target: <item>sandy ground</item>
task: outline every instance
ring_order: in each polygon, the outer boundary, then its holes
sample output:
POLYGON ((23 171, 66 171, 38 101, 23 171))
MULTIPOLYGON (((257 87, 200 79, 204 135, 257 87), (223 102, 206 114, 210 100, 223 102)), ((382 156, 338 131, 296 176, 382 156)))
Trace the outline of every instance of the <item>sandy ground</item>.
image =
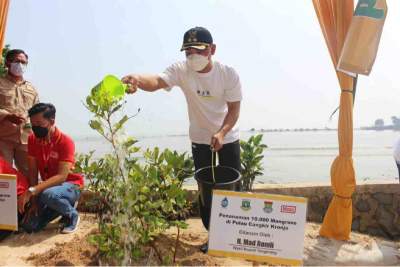
MULTIPOLYGON (((58 234, 57 224, 52 224, 43 232, 36 234, 20 234, 12 236, 0 243, 0 265, 94 265, 95 248, 86 242, 86 236, 96 228, 92 216, 83 216, 79 232, 69 235, 58 234)), ((353 265, 400 265, 400 242, 392 242, 352 232, 351 241, 345 242, 325 239, 318 236, 319 224, 307 223, 304 254, 304 265, 312 266, 319 265, 353 265)), ((212 257, 199 252, 199 246, 207 240, 207 232, 203 229, 200 219, 188 219, 189 229, 182 230, 177 258, 177 264, 182 265, 230 265, 253 266, 254 263, 240 259, 212 257)), ((176 234, 176 229, 169 229, 157 242, 157 247, 169 248, 174 245, 176 234)), ((158 265, 154 260, 149 259, 140 263, 143 264, 158 265)))
POLYGON ((323 238, 318 236, 318 232, 320 228, 320 224, 307 223, 305 238, 304 252, 303 255, 304 265, 313 266, 319 265, 328 266, 338 265, 343 266, 365 266, 400 265, 400 242, 393 242, 380 239, 357 233, 352 233, 350 241, 339 241, 323 238))
POLYGON ((78 238, 88 235, 96 226, 93 215, 86 215, 81 215, 81 220, 79 230, 72 234, 61 234, 58 227, 58 223, 54 222, 48 225, 45 230, 38 233, 31 234, 23 233, 13 235, 0 242, 0 266, 9 265, 17 266, 26 265, 33 265, 26 260, 31 254, 40 254, 45 253, 59 244, 70 242, 78 238))

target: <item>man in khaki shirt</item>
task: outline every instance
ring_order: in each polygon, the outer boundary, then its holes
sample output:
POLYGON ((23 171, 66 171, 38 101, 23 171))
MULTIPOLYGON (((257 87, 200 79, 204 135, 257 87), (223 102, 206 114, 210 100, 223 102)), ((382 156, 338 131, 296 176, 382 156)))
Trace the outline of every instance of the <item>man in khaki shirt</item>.
POLYGON ((27 138, 31 131, 31 127, 28 116, 28 111, 34 104, 39 102, 38 95, 32 84, 23 78, 23 74, 28 62, 28 56, 23 50, 15 49, 9 51, 6 56, 5 63, 8 71, 5 77, 0 78, 0 151, 6 161, 13 165, 14 161, 16 166, 25 176, 28 176, 27 155, 27 138))

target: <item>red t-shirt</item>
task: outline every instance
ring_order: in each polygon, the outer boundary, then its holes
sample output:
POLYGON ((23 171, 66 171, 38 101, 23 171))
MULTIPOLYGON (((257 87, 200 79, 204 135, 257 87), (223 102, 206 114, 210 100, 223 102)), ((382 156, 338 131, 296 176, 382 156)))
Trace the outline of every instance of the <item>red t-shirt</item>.
MULTIPOLYGON (((32 133, 28 138, 28 155, 35 158, 36 160, 39 172, 42 179, 44 181, 58 174, 59 162, 69 162, 75 165, 74 153, 75 155, 75 146, 73 140, 56 128, 55 129, 50 141, 37 138, 32 133)), ((82 174, 73 173, 72 169, 67 178, 66 181, 83 187, 84 181, 82 174)))
POLYGON ((3 174, 7 174, 16 175, 17 177, 17 194, 18 196, 22 194, 29 188, 29 184, 27 178, 21 173, 15 169, 5 160, 0 156, 0 173, 3 174))

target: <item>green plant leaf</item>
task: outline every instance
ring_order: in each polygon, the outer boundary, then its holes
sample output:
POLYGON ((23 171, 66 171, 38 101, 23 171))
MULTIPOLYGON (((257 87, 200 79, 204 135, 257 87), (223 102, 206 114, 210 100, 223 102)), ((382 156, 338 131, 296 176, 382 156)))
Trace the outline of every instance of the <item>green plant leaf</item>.
POLYGON ((102 134, 103 136, 104 134, 104 130, 100 122, 96 120, 91 120, 89 123, 90 127, 95 130, 102 134))
POLYGON ((121 119, 115 124, 114 128, 113 132, 114 130, 114 133, 119 131, 123 126, 129 119, 130 118, 126 115, 124 115, 122 119, 121 119))

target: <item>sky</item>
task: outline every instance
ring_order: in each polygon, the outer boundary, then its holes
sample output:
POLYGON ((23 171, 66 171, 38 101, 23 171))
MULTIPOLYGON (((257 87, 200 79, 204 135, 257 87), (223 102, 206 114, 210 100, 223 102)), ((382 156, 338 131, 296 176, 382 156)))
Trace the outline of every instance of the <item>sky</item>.
MULTIPOLYGON (((201 1, 187 0, 42 0, 11 0, 6 31, 6 43, 12 47, 24 49, 29 55, 29 64, 25 78, 33 83, 38 90, 41 102, 51 102, 57 107, 57 124, 65 132, 75 136, 91 136, 96 134, 87 126, 91 116, 82 103, 92 87, 102 80, 105 75, 112 74, 121 77, 130 73, 159 73, 174 62, 184 60, 184 54, 179 51, 185 30, 195 26, 204 26, 210 30, 217 48, 214 59, 235 68, 241 79, 243 95, 239 125, 243 131, 252 128, 310 128, 337 127, 337 115, 329 122, 330 113, 338 106, 340 91, 336 76, 311 0, 205 0, 201 1)), ((399 71, 400 49, 400 0, 387 0, 388 12, 376 61, 371 74, 359 77, 354 112, 354 127, 372 125, 377 118, 383 118, 388 125, 392 115, 400 116, 400 75, 399 71)), ((127 97, 126 113, 133 114, 141 107, 141 113, 128 123, 127 131, 133 135, 187 134, 188 128, 188 119, 186 102, 180 88, 174 88, 171 92, 161 91, 150 93, 141 91, 127 97)))

